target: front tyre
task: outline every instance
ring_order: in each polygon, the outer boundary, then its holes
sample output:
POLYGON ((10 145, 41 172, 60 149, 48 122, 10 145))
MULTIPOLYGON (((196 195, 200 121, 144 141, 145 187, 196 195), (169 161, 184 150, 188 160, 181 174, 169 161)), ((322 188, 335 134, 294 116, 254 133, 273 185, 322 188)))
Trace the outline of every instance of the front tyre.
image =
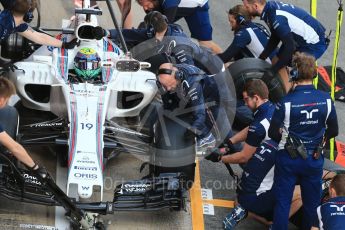
POLYGON ((185 189, 189 189, 193 186, 195 171, 195 157, 196 153, 195 146, 195 139, 191 138, 187 139, 183 136, 187 129, 176 121, 179 117, 170 118, 166 117, 162 117, 156 125, 154 135, 155 139, 154 143, 155 149, 154 153, 151 158, 150 172, 157 176, 161 173, 181 173, 183 180, 183 186, 185 189))

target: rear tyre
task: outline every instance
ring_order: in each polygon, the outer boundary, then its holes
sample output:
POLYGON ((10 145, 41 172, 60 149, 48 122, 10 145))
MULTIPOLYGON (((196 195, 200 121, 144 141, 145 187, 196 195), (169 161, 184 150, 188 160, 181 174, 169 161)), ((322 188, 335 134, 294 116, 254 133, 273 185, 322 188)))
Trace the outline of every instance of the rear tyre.
MULTIPOLYGON (((254 58, 246 58, 239 60, 229 66, 229 70, 233 79, 236 88, 237 98, 242 100, 242 94, 244 87, 245 82, 251 79, 261 79, 265 71, 271 67, 271 64, 267 63, 267 62, 260 59, 254 58)), ((275 77, 269 82, 265 82, 268 87, 270 100, 275 103, 279 101, 282 97, 286 95, 285 88, 278 72, 275 77)))
POLYGON ((186 132, 186 128, 176 122, 164 116, 156 126, 155 131, 155 152, 152 157, 151 160, 150 172, 157 176, 161 173, 182 173, 182 178, 183 184, 182 184, 185 189, 189 189, 193 186, 195 171, 195 142, 194 138, 185 139, 184 134, 186 132))

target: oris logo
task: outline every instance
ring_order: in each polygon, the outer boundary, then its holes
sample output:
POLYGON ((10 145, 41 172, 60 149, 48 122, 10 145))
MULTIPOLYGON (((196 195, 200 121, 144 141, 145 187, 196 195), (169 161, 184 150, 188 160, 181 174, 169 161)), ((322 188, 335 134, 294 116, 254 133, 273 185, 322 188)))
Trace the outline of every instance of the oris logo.
POLYGON ((74 177, 84 179, 96 179, 98 178, 96 174, 80 173, 76 173, 75 172, 74 177))

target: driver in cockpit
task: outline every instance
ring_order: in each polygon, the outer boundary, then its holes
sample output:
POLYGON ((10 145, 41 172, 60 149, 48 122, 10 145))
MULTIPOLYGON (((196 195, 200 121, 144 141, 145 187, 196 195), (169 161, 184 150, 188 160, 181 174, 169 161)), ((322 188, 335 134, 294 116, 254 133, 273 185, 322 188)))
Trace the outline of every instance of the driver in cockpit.
POLYGON ((70 80, 74 79, 74 81, 77 80, 78 82, 82 82, 89 81, 93 82, 101 79, 101 71, 102 73, 101 64, 101 59, 97 52, 92 48, 83 48, 79 50, 74 59, 74 66, 75 76, 71 75, 70 80))

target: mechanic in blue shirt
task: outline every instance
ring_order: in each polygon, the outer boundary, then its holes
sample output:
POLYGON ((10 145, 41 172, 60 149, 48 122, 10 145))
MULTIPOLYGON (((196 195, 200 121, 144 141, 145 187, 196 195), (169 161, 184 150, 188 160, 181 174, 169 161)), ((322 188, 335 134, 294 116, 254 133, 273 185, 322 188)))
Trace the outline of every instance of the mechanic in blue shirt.
MULTIPOLYGON (((8 134, 6 132, 0 123, 0 144, 7 148, 13 155, 27 167, 31 170, 38 173, 41 177, 45 177, 47 174, 45 167, 39 167, 33 160, 27 152, 23 147, 23 146, 18 143, 8 134)), ((7 104, 11 96, 15 94, 15 87, 12 82, 5 78, 0 77, 0 116, 4 116, 7 104)))
MULTIPOLYGON (((273 183, 274 171, 275 155, 277 151, 277 143, 272 140, 268 137, 268 130, 275 107, 268 99, 269 92, 265 83, 261 80, 257 79, 253 79, 246 82, 243 93, 243 97, 247 106, 255 112, 254 119, 250 126, 239 132, 229 139, 229 155, 222 154, 222 149, 215 149, 204 158, 216 162, 221 161, 225 163, 236 164, 245 164, 240 182, 237 189, 237 204, 230 214, 228 214, 224 220, 225 229, 232 229, 236 226, 238 222, 245 218, 249 212, 250 216, 267 225, 272 221, 273 215, 274 199, 272 187, 273 183), (242 151, 233 153, 232 144, 245 141, 242 151)), ((299 188, 297 187, 292 201, 291 216, 301 207, 301 201, 299 198, 299 188)))
POLYGON ((274 51, 279 43, 282 42, 278 54, 279 61, 273 65, 272 70, 267 72, 267 77, 273 77, 275 72, 276 72, 283 67, 288 65, 291 61, 293 53, 296 51, 307 53, 316 59, 320 58, 327 48, 328 44, 325 34, 325 29, 322 24, 304 10, 291 4, 273 1, 266 2, 266 0, 243 0, 243 3, 252 16, 260 16, 261 20, 264 20, 270 29, 271 33, 271 36, 269 41, 262 53, 260 54, 260 58, 264 60, 274 51))
POLYGON ((312 227, 312 230, 326 229, 329 230, 337 230, 344 229, 345 217, 345 174, 337 174, 332 180, 329 187, 329 191, 330 199, 326 202, 319 206, 317 209, 318 218, 314 220, 313 226, 318 226, 316 227, 312 227))
POLYGON ((61 47, 69 49, 74 48, 77 44, 77 40, 75 39, 70 42, 63 42, 50 36, 43 33, 37 32, 30 28, 28 24, 33 18, 33 12, 37 5, 37 0, 2 0, 1 3, 5 8, 0 14, 0 42, 2 42, 8 38, 12 33, 18 33, 24 37, 39 44, 44 45, 48 45, 56 47, 61 47))
POLYGON ((320 203, 322 190, 321 186, 324 158, 320 150, 325 140, 332 138, 338 135, 338 125, 336 111, 329 94, 315 89, 312 83, 313 79, 316 74, 315 58, 307 54, 297 52, 294 56, 292 64, 295 68, 291 75, 295 85, 292 91, 287 95, 277 104, 276 109, 273 115, 268 133, 269 137, 279 143, 275 166, 275 175, 274 182, 276 202, 274 210, 273 227, 274 230, 288 230, 288 219, 290 203, 295 185, 299 183, 301 187, 304 214, 303 225, 304 229, 310 229, 312 224, 311 221, 317 217, 316 209, 320 203))
MULTIPOLYGON (((226 50, 226 51, 218 55, 223 61, 225 63, 238 60, 247 57, 253 57, 258 58, 261 53, 266 45, 268 41, 270 35, 261 27, 251 21, 251 17, 244 7, 243 5, 237 5, 232 8, 228 11, 229 22, 231 26, 232 31, 234 31, 234 38, 230 46, 226 50)), ((265 60, 271 64, 271 57, 273 57, 275 53, 273 53, 270 57, 265 60)))
POLYGON ((208 0, 136 0, 143 8, 147 12, 154 11, 152 10, 159 11, 167 17, 169 23, 173 23, 182 18, 185 18, 191 33, 191 37, 197 39, 200 45, 210 48, 216 54, 221 52, 221 48, 217 44, 212 41, 212 27, 210 21, 209 14, 208 10, 209 10, 208 0))
MULTIPOLYGON (((126 43, 129 47, 133 47, 131 50, 133 57, 139 60, 147 60, 161 53, 165 53, 175 57, 177 63, 181 63, 194 64, 191 55, 187 55, 183 50, 186 45, 192 45, 192 43, 179 25, 175 24, 168 24, 166 16, 157 11, 152 11, 145 16, 144 20, 146 28, 136 29, 123 29, 122 33, 126 43)), ((109 31, 109 37, 115 41, 119 38, 117 29, 113 29, 109 31)), ((153 72, 157 72, 159 65, 152 68, 153 72)), ((154 65, 156 63, 150 63, 154 65)), ((196 46, 193 42, 194 46, 196 46)))
MULTIPOLYGON (((175 24, 169 24, 166 16, 157 11, 152 11, 145 16, 144 20, 146 28, 136 29, 123 29, 122 33, 126 43, 128 46, 132 47, 131 52, 134 58, 144 61, 161 54, 164 53, 173 58, 175 62, 179 64, 183 63, 192 65, 196 65, 201 68, 209 74, 217 74, 224 65, 219 66, 220 63, 216 64, 214 63, 216 59, 205 49, 204 49, 193 42, 187 36, 179 25, 175 24)), ((120 37, 117 30, 113 29, 109 31, 109 37, 114 40, 120 37)), ((160 64, 150 69, 156 72, 160 64)), ((153 65, 157 64, 153 61, 149 61, 153 65)))
POLYGON ((168 114, 192 114, 191 124, 186 133, 186 135, 196 134, 198 142, 198 147, 210 146, 214 146, 216 140, 210 129, 221 129, 228 133, 223 135, 227 138, 232 136, 231 126, 224 130, 226 123, 224 121, 224 117, 219 117, 220 111, 225 109, 219 104, 220 96, 218 90, 218 86, 214 78, 207 75, 201 70, 194 66, 186 64, 178 64, 174 65, 170 63, 163 63, 158 70, 157 85, 161 92, 164 109, 172 111, 168 114))

